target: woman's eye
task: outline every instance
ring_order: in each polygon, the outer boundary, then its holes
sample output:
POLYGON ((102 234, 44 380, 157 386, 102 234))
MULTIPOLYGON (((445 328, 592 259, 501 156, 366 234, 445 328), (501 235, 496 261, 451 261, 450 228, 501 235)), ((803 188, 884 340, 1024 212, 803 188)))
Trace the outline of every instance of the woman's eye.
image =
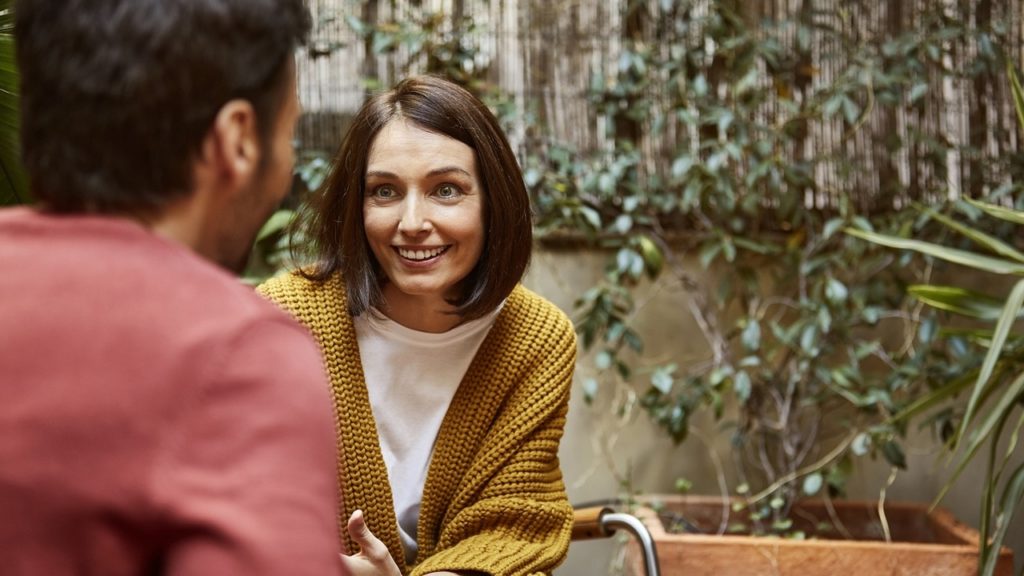
POLYGON ((383 199, 387 199, 395 197, 396 193, 394 189, 390 186, 378 186, 372 190, 371 195, 375 197, 383 199))
POLYGON ((453 185, 446 184, 439 187, 436 192, 437 196, 443 199, 451 199, 457 197, 461 192, 458 188, 453 185))

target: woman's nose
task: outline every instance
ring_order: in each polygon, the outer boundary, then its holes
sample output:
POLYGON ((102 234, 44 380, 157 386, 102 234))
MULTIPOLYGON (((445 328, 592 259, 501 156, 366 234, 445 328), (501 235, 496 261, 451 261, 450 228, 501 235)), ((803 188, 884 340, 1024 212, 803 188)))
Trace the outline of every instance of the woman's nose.
POLYGON ((400 219, 398 227, 400 233, 408 235, 417 235, 429 230, 430 225, 426 207, 422 200, 410 194, 403 203, 400 219))

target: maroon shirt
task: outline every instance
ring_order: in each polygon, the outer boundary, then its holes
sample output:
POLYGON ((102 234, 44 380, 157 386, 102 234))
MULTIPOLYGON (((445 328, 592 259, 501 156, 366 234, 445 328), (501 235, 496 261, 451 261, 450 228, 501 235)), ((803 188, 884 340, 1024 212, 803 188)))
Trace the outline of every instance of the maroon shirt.
POLYGON ((325 575, 339 572, 333 422, 327 381, 316 345, 301 327, 225 272, 177 244, 154 235, 130 220, 80 216, 47 216, 25 208, 0 211, 0 572, 6 575, 134 575, 138 574, 267 575, 325 575))

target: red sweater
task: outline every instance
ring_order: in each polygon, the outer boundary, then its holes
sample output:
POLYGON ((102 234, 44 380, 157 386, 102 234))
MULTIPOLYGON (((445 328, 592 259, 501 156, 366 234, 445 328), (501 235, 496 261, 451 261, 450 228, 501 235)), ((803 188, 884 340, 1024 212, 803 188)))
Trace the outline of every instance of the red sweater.
POLYGON ((29 575, 325 575, 339 572, 334 433, 329 390, 317 347, 304 329, 222 270, 175 243, 159 238, 132 221, 112 218, 44 215, 28 209, 0 210, 0 572, 8 576, 29 575))

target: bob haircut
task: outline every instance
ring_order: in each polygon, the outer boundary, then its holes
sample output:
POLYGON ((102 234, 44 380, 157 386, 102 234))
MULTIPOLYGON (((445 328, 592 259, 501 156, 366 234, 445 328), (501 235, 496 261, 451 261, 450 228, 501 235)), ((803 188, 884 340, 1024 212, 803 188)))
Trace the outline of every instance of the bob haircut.
POLYGON ((359 110, 341 144, 325 182, 299 224, 309 236, 308 255, 316 264, 300 273, 308 279, 321 282, 340 272, 346 284, 349 313, 354 316, 384 304, 382 287, 387 280, 372 253, 365 235, 363 216, 365 181, 369 152, 378 133, 390 122, 400 119, 411 123, 419 128, 458 140, 474 150, 483 190, 484 247, 479 260, 464 280, 462 294, 449 302, 456 308, 454 313, 467 320, 480 317, 497 308, 521 280, 529 262, 532 246, 532 218, 528 194, 515 156, 495 117, 480 100, 461 87, 449 81, 434 76, 416 76, 403 80, 390 90, 374 96, 359 110))

